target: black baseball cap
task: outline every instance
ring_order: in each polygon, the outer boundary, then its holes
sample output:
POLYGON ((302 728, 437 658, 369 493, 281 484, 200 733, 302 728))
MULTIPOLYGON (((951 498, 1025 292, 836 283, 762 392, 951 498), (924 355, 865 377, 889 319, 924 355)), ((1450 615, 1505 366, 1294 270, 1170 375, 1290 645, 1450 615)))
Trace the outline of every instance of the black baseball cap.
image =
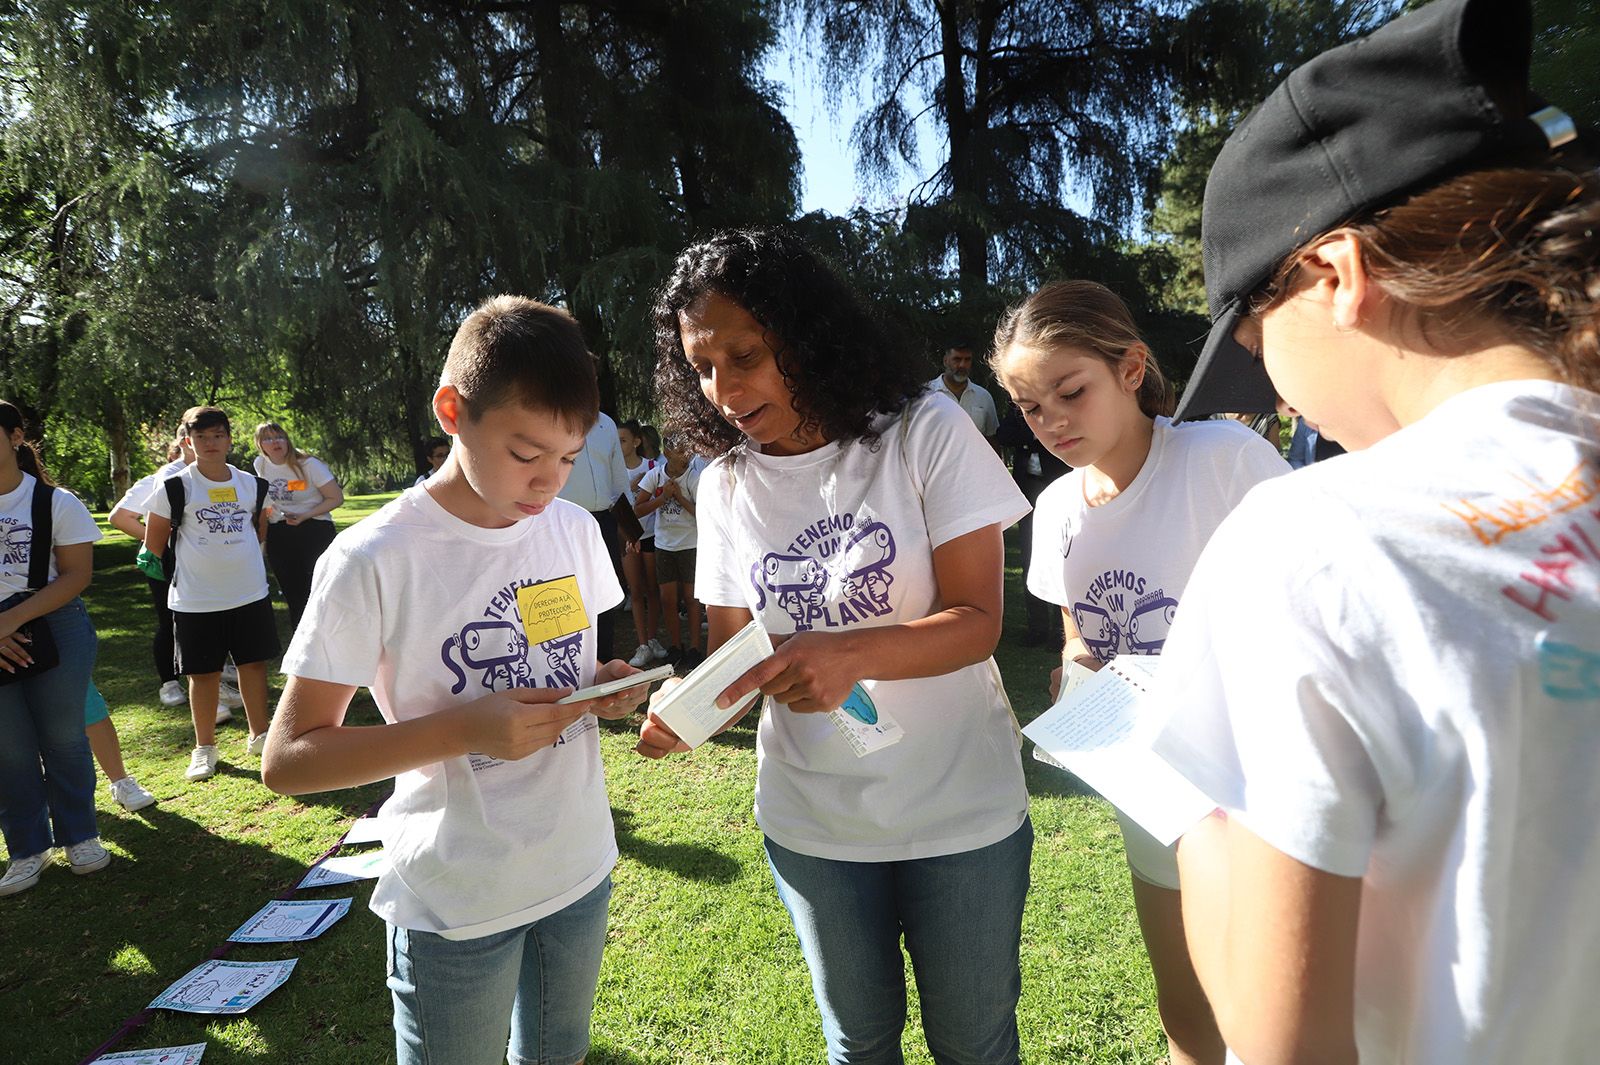
POLYGON ((1547 155, 1552 148, 1577 136, 1570 119, 1555 108, 1542 109, 1528 87, 1532 32, 1531 0, 1436 0, 1428 6, 1394 20, 1365 37, 1322 53, 1291 73, 1231 134, 1210 172, 1203 203, 1201 247, 1212 328, 1175 414, 1175 421, 1226 412, 1263 413, 1275 410, 1277 395, 1261 361, 1232 337, 1247 303, 1291 253, 1323 233, 1465 171, 1547 155))

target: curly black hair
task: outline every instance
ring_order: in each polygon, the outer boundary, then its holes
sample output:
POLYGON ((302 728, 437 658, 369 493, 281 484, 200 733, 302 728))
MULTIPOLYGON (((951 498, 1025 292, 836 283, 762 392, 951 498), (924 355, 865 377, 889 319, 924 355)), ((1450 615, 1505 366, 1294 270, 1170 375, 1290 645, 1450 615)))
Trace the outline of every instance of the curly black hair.
POLYGON ((699 378, 685 359, 677 314, 710 291, 736 302, 770 332, 769 341, 801 419, 801 434, 819 432, 828 440, 858 440, 875 447, 874 417, 898 412, 925 387, 923 368, 905 345, 897 344, 872 308, 856 293, 833 264, 795 235, 777 228, 745 228, 720 232, 683 250, 655 299, 652 314, 658 357, 654 383, 666 426, 682 433, 692 451, 709 457, 724 454, 745 439, 702 394, 699 378))

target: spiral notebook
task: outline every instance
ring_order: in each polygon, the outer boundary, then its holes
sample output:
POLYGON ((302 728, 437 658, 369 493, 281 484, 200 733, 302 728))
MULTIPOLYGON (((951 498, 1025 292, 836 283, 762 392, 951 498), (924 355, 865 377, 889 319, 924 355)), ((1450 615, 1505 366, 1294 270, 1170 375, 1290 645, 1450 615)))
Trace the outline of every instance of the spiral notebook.
POLYGON ((1213 811, 1215 804, 1150 748, 1165 722, 1165 713, 1144 699, 1160 661, 1154 656, 1121 656, 1095 672, 1073 663, 1064 674, 1062 694, 1056 703, 1022 730, 1036 745, 1036 757, 1073 773, 1161 842, 1167 846, 1213 811))

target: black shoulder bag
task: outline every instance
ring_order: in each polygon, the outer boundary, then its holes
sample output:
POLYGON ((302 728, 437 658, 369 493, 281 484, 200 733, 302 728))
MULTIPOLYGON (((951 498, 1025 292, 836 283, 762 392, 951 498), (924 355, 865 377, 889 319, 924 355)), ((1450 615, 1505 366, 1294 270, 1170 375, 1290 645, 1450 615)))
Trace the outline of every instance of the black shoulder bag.
MULTIPOLYGON (((31 535, 28 582, 28 589, 13 595, 0 603, 0 611, 8 610, 26 600, 49 583, 49 566, 53 542, 52 487, 36 479, 31 502, 31 535)), ((29 665, 16 667, 14 672, 0 671, 0 686, 18 682, 41 674, 59 665, 59 653, 48 623, 43 616, 25 623, 17 629, 17 635, 23 638, 32 661, 29 665)))

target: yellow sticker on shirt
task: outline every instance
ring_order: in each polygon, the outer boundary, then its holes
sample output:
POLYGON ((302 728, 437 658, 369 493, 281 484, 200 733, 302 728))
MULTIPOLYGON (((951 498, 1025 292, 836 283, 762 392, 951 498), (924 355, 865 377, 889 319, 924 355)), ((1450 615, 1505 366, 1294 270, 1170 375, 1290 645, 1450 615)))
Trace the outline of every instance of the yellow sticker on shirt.
POLYGON ((540 644, 582 631, 589 627, 589 619, 575 575, 518 588, 517 601, 525 633, 530 646, 540 644))
POLYGON ((307 487, 307 482, 304 480, 288 480, 285 486, 287 490, 291 492, 304 491, 307 487))
POLYGON ((212 488, 208 490, 209 501, 213 504, 238 501, 238 495, 235 486, 212 488))

